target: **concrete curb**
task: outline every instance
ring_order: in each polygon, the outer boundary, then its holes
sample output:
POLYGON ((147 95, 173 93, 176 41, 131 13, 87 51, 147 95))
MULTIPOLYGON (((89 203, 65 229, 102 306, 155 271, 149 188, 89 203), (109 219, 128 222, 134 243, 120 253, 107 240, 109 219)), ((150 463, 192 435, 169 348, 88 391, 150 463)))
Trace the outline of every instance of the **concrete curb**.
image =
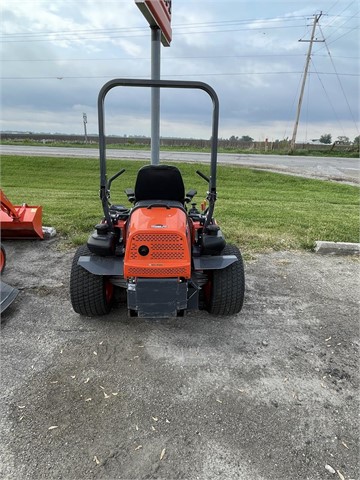
POLYGON ((321 254, 344 255, 360 255, 360 243, 335 242, 325 241, 315 241, 315 253, 321 254))

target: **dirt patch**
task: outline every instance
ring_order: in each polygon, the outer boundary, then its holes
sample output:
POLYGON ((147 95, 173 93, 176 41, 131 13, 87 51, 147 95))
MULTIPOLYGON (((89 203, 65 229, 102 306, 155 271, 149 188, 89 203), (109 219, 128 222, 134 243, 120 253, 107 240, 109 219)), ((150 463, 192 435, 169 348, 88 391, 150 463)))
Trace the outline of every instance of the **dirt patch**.
POLYGON ((77 480, 83 478, 110 479, 235 479, 274 480, 335 478, 324 467, 330 465, 347 479, 359 478, 358 457, 358 365, 359 263, 354 258, 283 252, 258 256, 246 265, 246 300, 242 314, 228 318, 212 317, 199 311, 175 320, 130 319, 120 305, 106 317, 91 319, 81 318, 72 311, 68 291, 70 265, 74 251, 62 253, 54 242, 6 242, 8 261, 4 281, 20 289, 19 297, 3 316, 2 336, 2 479, 56 479, 77 480))

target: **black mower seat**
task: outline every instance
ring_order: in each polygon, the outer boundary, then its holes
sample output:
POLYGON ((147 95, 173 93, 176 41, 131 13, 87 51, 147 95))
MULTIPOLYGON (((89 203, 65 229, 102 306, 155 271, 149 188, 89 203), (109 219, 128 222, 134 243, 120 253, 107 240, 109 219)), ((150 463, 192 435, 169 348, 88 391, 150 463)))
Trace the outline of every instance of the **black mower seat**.
POLYGON ((156 200, 175 201, 184 204, 185 194, 185 188, 181 174, 177 167, 165 165, 148 165, 141 168, 138 173, 135 185, 135 202, 150 200, 156 200))

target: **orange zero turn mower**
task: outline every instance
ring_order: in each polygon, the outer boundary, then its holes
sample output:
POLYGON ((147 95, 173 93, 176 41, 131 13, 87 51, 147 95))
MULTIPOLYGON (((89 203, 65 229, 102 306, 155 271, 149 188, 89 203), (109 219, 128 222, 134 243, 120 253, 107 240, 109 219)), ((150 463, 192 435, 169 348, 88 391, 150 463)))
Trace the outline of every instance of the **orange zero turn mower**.
POLYGON ((127 307, 129 316, 160 318, 182 316, 186 311, 203 309, 214 315, 233 315, 239 313, 243 304, 245 287, 244 268, 241 254, 237 246, 227 244, 223 235, 213 216, 216 198, 216 178, 219 105, 216 93, 209 85, 201 82, 125 79, 115 79, 105 84, 99 93, 98 102, 100 160, 100 195, 104 216, 89 238, 87 244, 79 247, 74 257, 71 271, 70 292, 73 309, 82 316, 96 316, 110 312, 117 288, 125 291, 127 307), (195 89, 205 91, 211 98, 213 104, 210 176, 197 172, 208 184, 207 202, 208 207, 200 212, 193 201, 196 190, 186 192, 181 174, 177 167, 166 165, 148 165, 139 169, 134 188, 125 189, 131 207, 111 204, 110 191, 112 182, 126 171, 122 170, 107 180, 104 123, 104 104, 106 95, 112 88, 120 86, 195 89))

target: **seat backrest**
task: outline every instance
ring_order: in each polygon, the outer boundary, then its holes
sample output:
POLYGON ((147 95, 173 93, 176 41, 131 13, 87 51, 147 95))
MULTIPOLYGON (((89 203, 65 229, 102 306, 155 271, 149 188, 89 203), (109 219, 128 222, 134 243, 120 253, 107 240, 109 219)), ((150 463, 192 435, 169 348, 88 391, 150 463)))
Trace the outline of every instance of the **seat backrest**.
POLYGON ((136 201, 151 200, 161 200, 176 201, 184 203, 185 193, 185 188, 181 174, 177 167, 165 165, 148 165, 141 168, 138 173, 135 185, 135 197, 136 201))

